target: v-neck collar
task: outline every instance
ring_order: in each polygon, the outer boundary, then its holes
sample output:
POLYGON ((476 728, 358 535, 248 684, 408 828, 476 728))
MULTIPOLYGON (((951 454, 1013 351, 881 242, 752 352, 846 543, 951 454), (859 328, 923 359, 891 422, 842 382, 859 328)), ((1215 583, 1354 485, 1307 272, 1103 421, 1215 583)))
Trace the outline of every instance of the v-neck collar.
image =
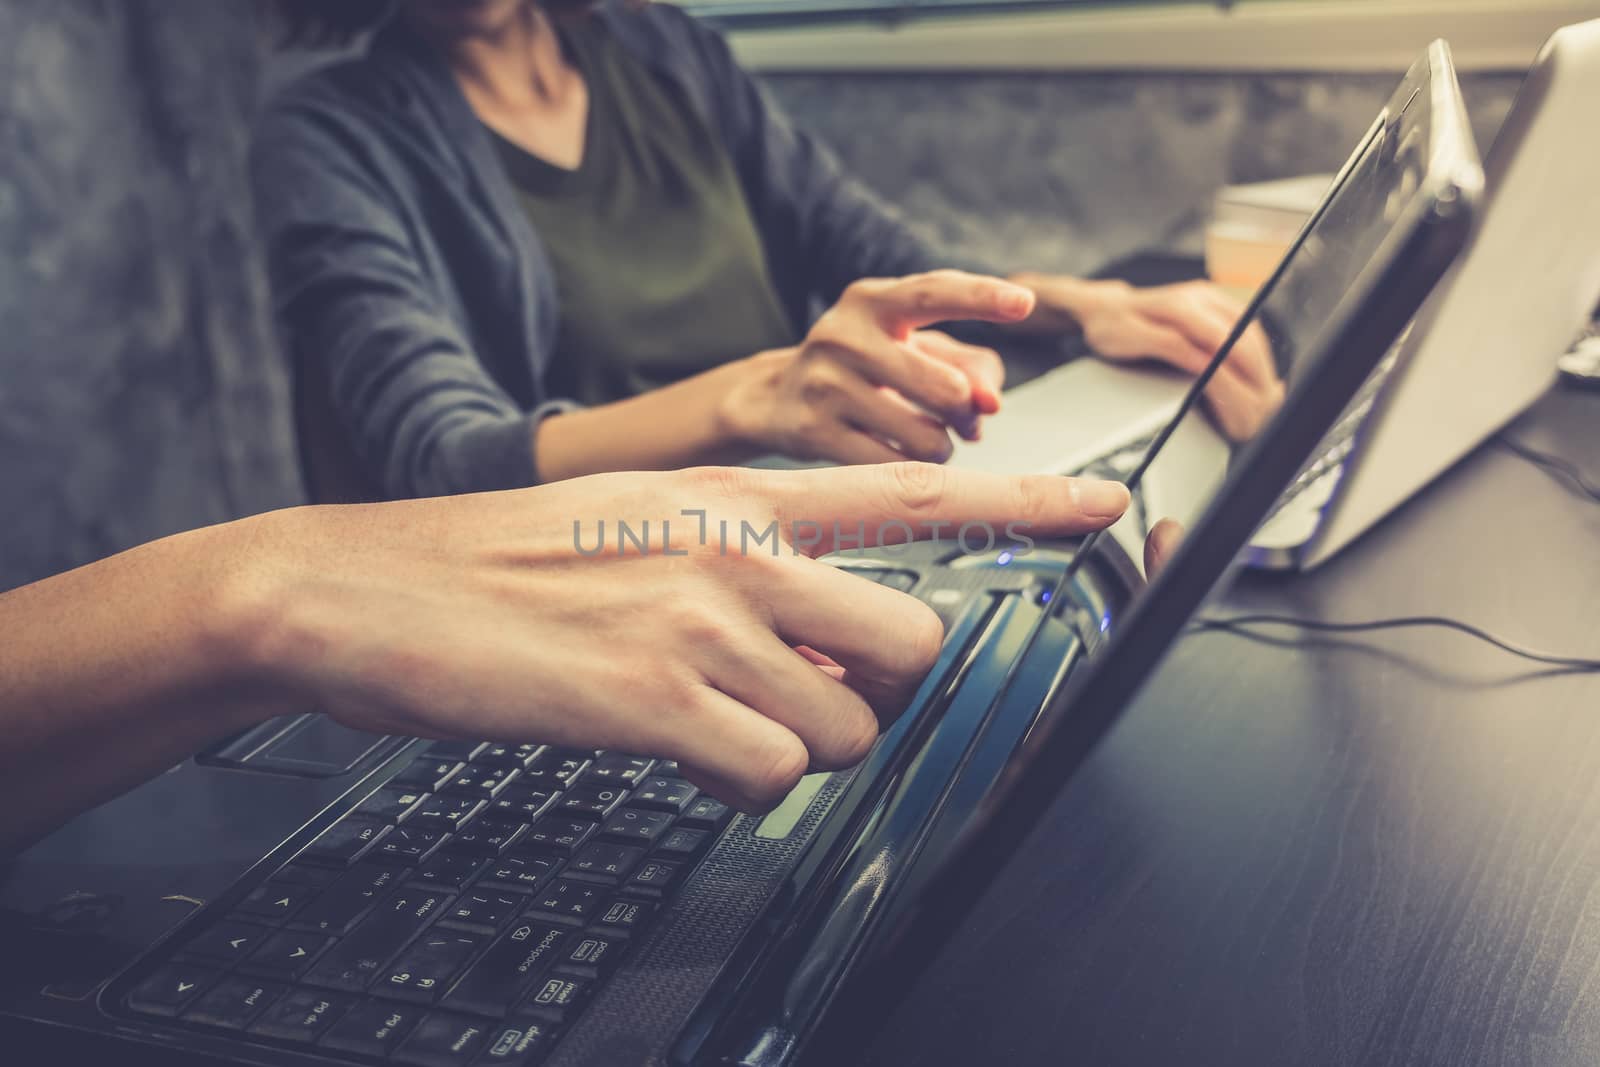
POLYGON ((558 193, 586 183, 602 164, 597 157, 604 151, 599 131, 605 128, 602 121, 608 102, 603 71, 590 41, 579 41, 571 28, 557 24, 556 28, 563 51, 584 82, 587 97, 583 154, 575 167, 563 167, 527 149, 485 123, 481 123, 490 134, 513 183, 521 192, 558 193))

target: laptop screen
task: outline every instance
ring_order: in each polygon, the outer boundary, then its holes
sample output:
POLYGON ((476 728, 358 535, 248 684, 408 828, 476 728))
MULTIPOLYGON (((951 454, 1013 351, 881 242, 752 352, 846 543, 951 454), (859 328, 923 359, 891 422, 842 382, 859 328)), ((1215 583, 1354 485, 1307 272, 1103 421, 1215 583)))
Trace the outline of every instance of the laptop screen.
MULTIPOLYGON (((1372 125, 1271 278, 1262 287, 1172 419, 1151 442, 1127 479, 1140 505, 1111 534, 1139 562, 1160 567, 1212 503, 1244 448, 1262 438, 1270 438, 1286 409, 1294 417, 1286 398, 1308 371, 1320 337, 1417 198, 1437 146, 1426 65, 1419 62, 1372 125)), ((1091 552, 1081 552, 1057 593, 1066 593, 1091 552)), ((1319 358, 1339 359, 1339 352, 1327 352, 1319 358)))

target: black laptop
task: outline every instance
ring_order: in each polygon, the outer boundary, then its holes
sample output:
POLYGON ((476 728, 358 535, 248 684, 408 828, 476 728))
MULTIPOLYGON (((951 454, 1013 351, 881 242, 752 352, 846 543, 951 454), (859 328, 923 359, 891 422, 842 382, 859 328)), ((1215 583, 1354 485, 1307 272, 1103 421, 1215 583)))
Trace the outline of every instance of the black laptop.
POLYGON ((0 1060, 6 1063, 545 1064, 556 1066, 842 1063, 906 976, 924 965, 1135 693, 1465 242, 1482 180, 1446 47, 1437 43, 1416 63, 1352 155, 1321 207, 1245 317, 1266 327, 1290 388, 1157 574, 1150 577, 1113 535, 1067 544, 921 545, 842 556, 837 564, 926 600, 947 621, 946 647, 909 708, 856 770, 811 777, 766 817, 739 816, 648 755, 369 737, 338 730, 313 715, 231 740, 76 820, 0 867, 0 1060))

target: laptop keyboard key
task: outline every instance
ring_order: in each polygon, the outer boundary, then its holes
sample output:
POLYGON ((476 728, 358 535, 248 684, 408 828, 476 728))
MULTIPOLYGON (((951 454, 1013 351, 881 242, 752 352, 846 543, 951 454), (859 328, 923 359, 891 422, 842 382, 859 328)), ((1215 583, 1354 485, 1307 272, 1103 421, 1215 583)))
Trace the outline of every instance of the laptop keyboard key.
POLYGON ((588 784, 608 783, 632 787, 648 774, 653 765, 654 760, 615 753, 604 753, 595 760, 585 773, 585 779, 588 784))
POLYGON ((226 978, 194 1001, 183 1017, 185 1021, 222 1029, 241 1030, 250 1025, 262 1011, 288 990, 286 985, 234 976, 226 978))
POLYGON ((424 755, 425 759, 436 762, 453 761, 466 762, 475 758, 491 746, 484 742, 453 740, 440 740, 429 745, 424 755))
POLYGON ((633 806, 668 812, 676 815, 682 813, 694 800, 698 793, 697 788, 685 780, 657 775, 652 775, 643 781, 635 790, 629 802, 633 806))
POLYGON ((447 845, 450 851, 467 853, 488 857, 497 856, 509 846, 523 829, 522 822, 511 822, 483 815, 474 820, 469 826, 456 834, 447 845))
POLYGON ((591 756, 574 750, 548 749, 531 762, 524 773, 523 780, 540 786, 559 790, 577 781, 589 765, 591 756))
POLYGON ((650 899, 659 900, 675 889, 679 875, 680 865, 652 860, 641 865, 622 889, 625 894, 650 899))
POLYGON ((559 793, 549 788, 528 788, 517 782, 508 787, 491 801, 484 813, 484 817, 493 817, 524 824, 531 823, 547 810, 559 793))
POLYGON ((613 886, 626 878, 645 855, 644 848, 607 842, 594 842, 582 849, 572 860, 567 873, 574 877, 597 881, 613 886))
POLYGON ((375 981, 370 991, 375 995, 426 1004, 434 1004, 472 956, 485 943, 485 936, 471 932, 435 928, 418 940, 387 969, 387 973, 375 981))
POLYGON ((528 901, 527 896, 500 891, 484 890, 466 893, 459 896, 441 923, 450 927, 477 931, 492 934, 514 915, 521 911, 528 901))
POLYGON ((250 916, 252 920, 276 926, 285 923, 322 891, 315 888, 275 882, 269 882, 257 887, 236 906, 234 916, 250 916))
POLYGON ((732 819, 732 810, 726 805, 709 796, 702 796, 695 800, 686 808, 680 821, 680 825, 689 828, 718 831, 732 819))
POLYGON ((552 924, 524 918, 513 923, 510 929, 493 944, 446 996, 443 1002, 445 1007, 501 1018, 532 983, 543 975, 563 952, 568 932, 552 924))
POLYGON ((625 937, 642 931, 654 916, 657 906, 652 903, 627 899, 616 899, 594 921, 592 928, 612 936, 625 937))
POLYGON ((413 811, 406 824, 408 828, 445 832, 454 832, 481 810, 482 802, 476 798, 453 795, 436 795, 430 797, 413 811))
POLYGON ((530 764, 543 752, 544 746, 532 744, 514 746, 506 745, 492 744, 484 747, 471 761, 476 765, 507 767, 519 770, 526 768, 530 764))
POLYGON ((382 1059, 391 1053, 423 1016, 425 1010, 412 1006, 368 1000, 358 1004, 326 1033, 319 1044, 324 1048, 382 1059))
POLYGON ((549 1024, 536 1019, 525 1019, 514 1023, 504 1024, 494 1029, 482 1056, 476 1063, 482 1067, 490 1065, 505 1065, 509 1067, 537 1067, 551 1050, 553 1035, 549 1024))
POLYGON ((479 857, 445 851, 440 851, 409 876, 409 881, 414 885, 451 890, 456 890, 465 884, 484 867, 484 861, 479 857))
POLYGON ((519 1016, 528 1015, 560 1023, 570 1021, 583 1007, 593 992, 595 983, 590 978, 567 975, 553 975, 537 986, 533 992, 514 1014, 519 1016))
POLYGON ((335 867, 347 867, 359 859, 391 830, 387 823, 363 817, 347 817, 327 829, 300 854, 300 861, 335 867))
POLYGON ((389 785, 415 788, 426 793, 433 793, 459 773, 464 765, 462 761, 449 758, 435 758, 431 756, 425 756, 416 760, 396 777, 390 780, 389 785))
POLYGON ((334 869, 296 864, 290 864, 281 868, 271 876, 271 880, 286 884, 291 884, 317 888, 329 885, 340 876, 340 872, 334 869))
POLYGON ((403 890, 383 902, 349 934, 333 946, 306 974, 304 981, 309 985, 353 992, 361 991, 406 945, 425 924, 447 907, 453 898, 449 895, 435 892, 403 890))
POLYGON ((611 813, 626 797, 628 789, 619 785, 590 785, 586 783, 569 789, 556 806, 559 812, 603 819, 611 813))
POLYGON ((596 933, 585 933, 570 939, 571 948, 556 965, 559 971, 573 973, 587 977, 597 977, 610 971, 619 961, 628 943, 623 939, 596 933))
POLYGON ((623 839, 632 844, 649 846, 668 831, 673 822, 673 816, 667 812, 642 810, 629 807, 616 811, 605 823, 601 831, 602 836, 623 839))
POLYGON ((405 871, 373 863, 361 863, 344 872, 337 881, 297 914, 289 924, 289 928, 342 936, 352 927, 385 895, 400 884, 405 871))
POLYGON ((687 860, 699 853, 709 840, 709 834, 705 831, 686 829, 674 829, 661 838, 655 850, 655 858, 667 860, 687 860))
POLYGON ((273 1003, 249 1028, 250 1033, 274 1039, 304 1044, 313 1042, 338 1019, 353 1002, 351 997, 314 990, 298 989, 288 993, 273 1003))
POLYGON ((240 971, 260 977, 285 981, 293 981, 306 971, 319 955, 331 943, 331 939, 320 935, 297 932, 281 932, 274 935, 262 943, 240 967, 240 971))
POLYGON ((178 1014, 220 977, 220 970, 202 965, 177 963, 160 968, 131 990, 127 998, 127 1005, 131 1010, 144 1014, 170 1017, 178 1014))
POLYGON ((481 765, 474 763, 465 768, 442 787, 442 792, 486 800, 491 798, 513 781, 520 772, 516 768, 505 766, 481 765))
POLYGON ((543 892, 535 895, 532 907, 532 913, 558 921, 580 924, 588 922, 599 910, 606 898, 606 891, 604 887, 562 877, 553 883, 543 892))
POLYGON ((444 1012, 434 1012, 427 1015, 394 1054, 393 1061, 418 1067, 463 1067, 471 1063, 486 1041, 488 1027, 482 1021, 444 1012))
POLYGON ((408 825, 396 828, 383 839, 371 855, 374 862, 405 867, 417 865, 424 861, 448 836, 443 829, 417 828, 408 825))
POLYGON ((561 866, 561 860, 555 857, 518 852, 496 859, 489 864, 473 888, 479 890, 499 890, 515 892, 532 893, 543 887, 561 866))
POLYGON ((540 848, 560 852, 573 852, 596 832, 597 824, 584 818, 568 816, 565 812, 544 816, 535 823, 519 842, 521 849, 540 848))
POLYGON ((184 957, 225 965, 230 965, 246 957, 271 935, 272 931, 267 927, 230 919, 214 925, 189 942, 181 951, 184 957))
POLYGON ((428 793, 401 787, 387 786, 376 791, 358 806, 355 813, 393 824, 400 822, 419 804, 428 799, 428 793))

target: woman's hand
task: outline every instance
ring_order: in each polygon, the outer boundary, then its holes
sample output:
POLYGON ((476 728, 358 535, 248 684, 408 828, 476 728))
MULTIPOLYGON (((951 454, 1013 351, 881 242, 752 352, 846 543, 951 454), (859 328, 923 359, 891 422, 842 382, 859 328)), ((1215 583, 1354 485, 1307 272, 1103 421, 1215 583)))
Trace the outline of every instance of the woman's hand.
MULTIPOLYGON (((1022 274, 1013 278, 1036 292, 1038 306, 1026 326, 1031 329, 1080 329, 1088 345, 1099 355, 1114 360, 1155 359, 1197 376, 1210 362, 1244 311, 1240 303, 1209 282, 1195 281, 1140 289, 1116 280, 1095 281, 1052 275, 1022 274)), ((1206 389, 1206 404, 1221 431, 1233 442, 1252 438, 1281 405, 1285 387, 1277 372, 1268 338, 1258 324, 1251 324, 1206 389)))
POLYGON ((997 412, 1004 369, 996 353, 921 327, 952 320, 1021 321, 1033 310, 1033 295, 1027 288, 998 279, 949 270, 895 279, 867 279, 853 283, 796 347, 762 353, 744 362, 745 375, 725 396, 719 412, 729 437, 755 450, 848 463, 872 463, 909 459, 943 462, 952 452, 949 429, 975 439, 980 417, 997 412))
POLYGON ((1122 485, 1048 477, 1006 478, 915 463, 809 471, 699 469, 663 474, 605 474, 523 491, 365 506, 299 509, 258 519, 245 583, 231 598, 254 623, 237 628, 253 674, 287 687, 350 726, 377 732, 616 749, 677 759, 689 778, 738 807, 758 810, 778 801, 807 770, 850 766, 865 754, 885 717, 897 714, 941 650, 940 621, 925 604, 813 559, 833 548, 838 534, 855 544, 899 541, 936 523, 1024 524, 1036 538, 1073 534, 1107 525, 1124 511, 1129 497, 1122 485))

